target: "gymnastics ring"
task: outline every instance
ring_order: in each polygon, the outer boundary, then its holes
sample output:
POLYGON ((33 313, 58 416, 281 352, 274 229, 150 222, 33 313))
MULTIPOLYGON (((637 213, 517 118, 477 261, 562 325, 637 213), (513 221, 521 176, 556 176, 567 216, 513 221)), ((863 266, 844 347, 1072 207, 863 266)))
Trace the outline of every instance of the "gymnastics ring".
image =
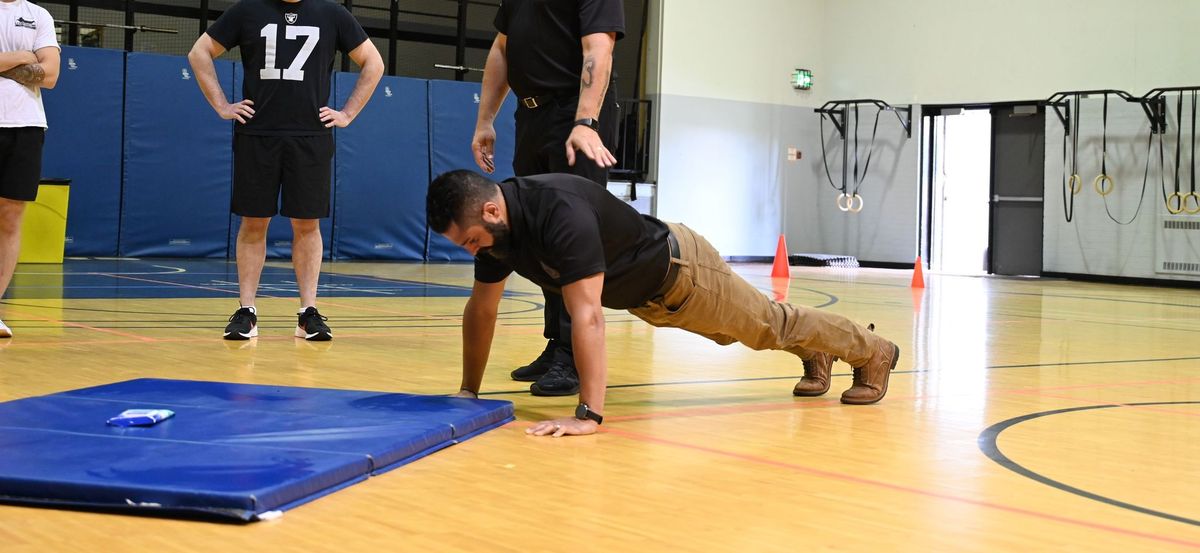
POLYGON ((1192 215, 1200 214, 1200 195, 1194 192, 1192 192, 1183 196, 1182 204, 1181 206, 1186 213, 1192 215), (1189 199, 1192 200, 1195 205, 1195 209, 1189 208, 1189 199))
POLYGON ((1093 185, 1097 193, 1102 196, 1107 196, 1116 188, 1111 177, 1103 173, 1094 178, 1093 185), (1104 186, 1105 182, 1108 185, 1107 190, 1104 186))
POLYGON ((863 199, 860 195, 856 193, 851 198, 849 206, 849 211, 853 213, 859 213, 863 208, 864 204, 863 199), (857 208, 854 207, 854 200, 858 200, 857 208))
POLYGON ((840 211, 846 212, 850 211, 850 207, 853 202, 853 198, 843 192, 837 197, 836 202, 837 206, 840 211), (847 201, 843 206, 843 201, 844 197, 847 201))
POLYGON ((1077 174, 1072 174, 1068 179, 1067 184, 1073 196, 1074 195, 1078 195, 1082 190, 1082 178, 1077 174))
POLYGON ((1169 213, 1174 214, 1179 214, 1184 212, 1184 207, 1183 200, 1184 196, 1177 192, 1176 192, 1167 197, 1166 204, 1166 208, 1169 213), (1172 202, 1174 199, 1174 206, 1172 202))

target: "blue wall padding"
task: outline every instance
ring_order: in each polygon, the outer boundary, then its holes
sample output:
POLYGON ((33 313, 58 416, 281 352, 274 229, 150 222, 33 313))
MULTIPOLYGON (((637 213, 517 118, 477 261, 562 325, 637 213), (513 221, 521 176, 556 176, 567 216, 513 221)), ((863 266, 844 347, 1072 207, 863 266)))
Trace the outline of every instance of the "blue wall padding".
MULTIPOLYGON (((336 216, 336 239, 334 257, 340 259, 424 260, 426 226, 424 202, 429 179, 428 88, 425 80, 384 76, 364 110, 349 127, 338 129, 335 170, 336 216)), ((356 74, 338 73, 336 94, 338 106, 344 105, 354 89, 356 74)))
MULTIPOLYGON (((269 224, 267 236, 267 249, 266 254, 268 258, 290 259, 291 255, 293 235, 290 219, 281 215, 275 215, 269 224)), ((319 224, 323 241, 323 257, 328 258, 331 251, 333 227, 332 218, 334 206, 333 201, 333 193, 331 189, 331 199, 330 216, 321 220, 319 224)), ((229 251, 230 257, 235 257, 237 236, 241 225, 241 217, 230 213, 229 228, 229 251)), ((243 75, 243 66, 239 63, 234 65, 233 94, 235 101, 240 101, 242 97, 243 75)), ((228 146, 232 148, 232 140, 228 146)), ((334 86, 331 82, 331 92, 334 86)))
POLYGON ((0 501, 20 504, 134 509, 168 514, 196 513, 250 520, 266 512, 294 507, 512 421, 513 410, 511 402, 403 394, 171 380, 143 379, 1 403, 0 407, 0 501), (128 408, 164 408, 174 410, 176 416, 149 428, 120 428, 105 425, 105 420, 128 408))
POLYGON ((66 46, 62 48, 60 76, 55 89, 43 90, 43 100, 49 128, 46 135, 42 176, 72 179, 66 234, 65 254, 69 256, 93 255, 100 256, 117 256, 121 187, 122 120, 119 116, 123 107, 124 81, 124 51, 66 46))
MULTIPOLYGON (((434 80, 429 82, 431 175, 436 176, 447 171, 457 169, 480 170, 474 161, 471 145, 478 113, 480 83, 434 80)), ((515 134, 515 119, 516 101, 510 93, 494 122, 496 133, 495 172, 489 177, 498 181, 513 176, 512 168, 515 134)), ((447 240, 438 233, 429 232, 427 255, 428 261, 465 261, 473 258, 463 249, 447 240)))
MULTIPOLYGON (((217 116, 203 96, 185 57, 132 53, 127 55, 125 120, 124 183, 120 251, 123 256, 225 257, 228 252, 232 159, 232 123, 217 116)), ((219 59, 215 68, 222 87, 228 93, 232 90, 233 64, 219 59)))

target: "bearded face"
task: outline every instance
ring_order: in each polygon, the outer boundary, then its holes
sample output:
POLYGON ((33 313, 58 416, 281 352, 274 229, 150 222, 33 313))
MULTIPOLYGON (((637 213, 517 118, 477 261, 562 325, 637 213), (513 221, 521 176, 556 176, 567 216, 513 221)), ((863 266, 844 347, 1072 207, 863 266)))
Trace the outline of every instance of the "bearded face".
POLYGON ((509 227, 503 222, 496 222, 494 223, 483 221, 482 225, 484 229, 493 239, 493 245, 480 249, 478 254, 486 254, 498 260, 502 260, 508 257, 511 253, 511 239, 509 227))

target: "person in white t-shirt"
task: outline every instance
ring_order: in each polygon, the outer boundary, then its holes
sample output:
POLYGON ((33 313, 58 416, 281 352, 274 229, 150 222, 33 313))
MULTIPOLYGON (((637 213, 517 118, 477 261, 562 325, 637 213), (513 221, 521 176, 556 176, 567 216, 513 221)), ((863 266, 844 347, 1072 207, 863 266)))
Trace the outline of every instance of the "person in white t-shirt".
MULTIPOLYGON (((0 78, 0 130, 0 297, 5 292, 14 272, 20 245, 20 230, 26 202, 35 200, 41 176, 42 151, 47 123, 41 97, 41 88, 53 88, 59 75, 60 53, 52 18, 46 10, 25 0, 0 0, 0 78)), ((0 338, 12 337, 11 330, 0 320, 0 338)))

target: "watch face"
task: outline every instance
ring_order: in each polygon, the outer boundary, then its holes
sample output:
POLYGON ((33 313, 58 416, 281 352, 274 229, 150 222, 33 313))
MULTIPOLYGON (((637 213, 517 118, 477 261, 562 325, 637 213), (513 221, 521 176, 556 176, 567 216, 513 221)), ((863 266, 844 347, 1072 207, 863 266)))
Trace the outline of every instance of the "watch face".
POLYGON ((587 419, 587 413, 588 407, 584 404, 579 404, 575 411, 575 418, 583 420, 587 419))

